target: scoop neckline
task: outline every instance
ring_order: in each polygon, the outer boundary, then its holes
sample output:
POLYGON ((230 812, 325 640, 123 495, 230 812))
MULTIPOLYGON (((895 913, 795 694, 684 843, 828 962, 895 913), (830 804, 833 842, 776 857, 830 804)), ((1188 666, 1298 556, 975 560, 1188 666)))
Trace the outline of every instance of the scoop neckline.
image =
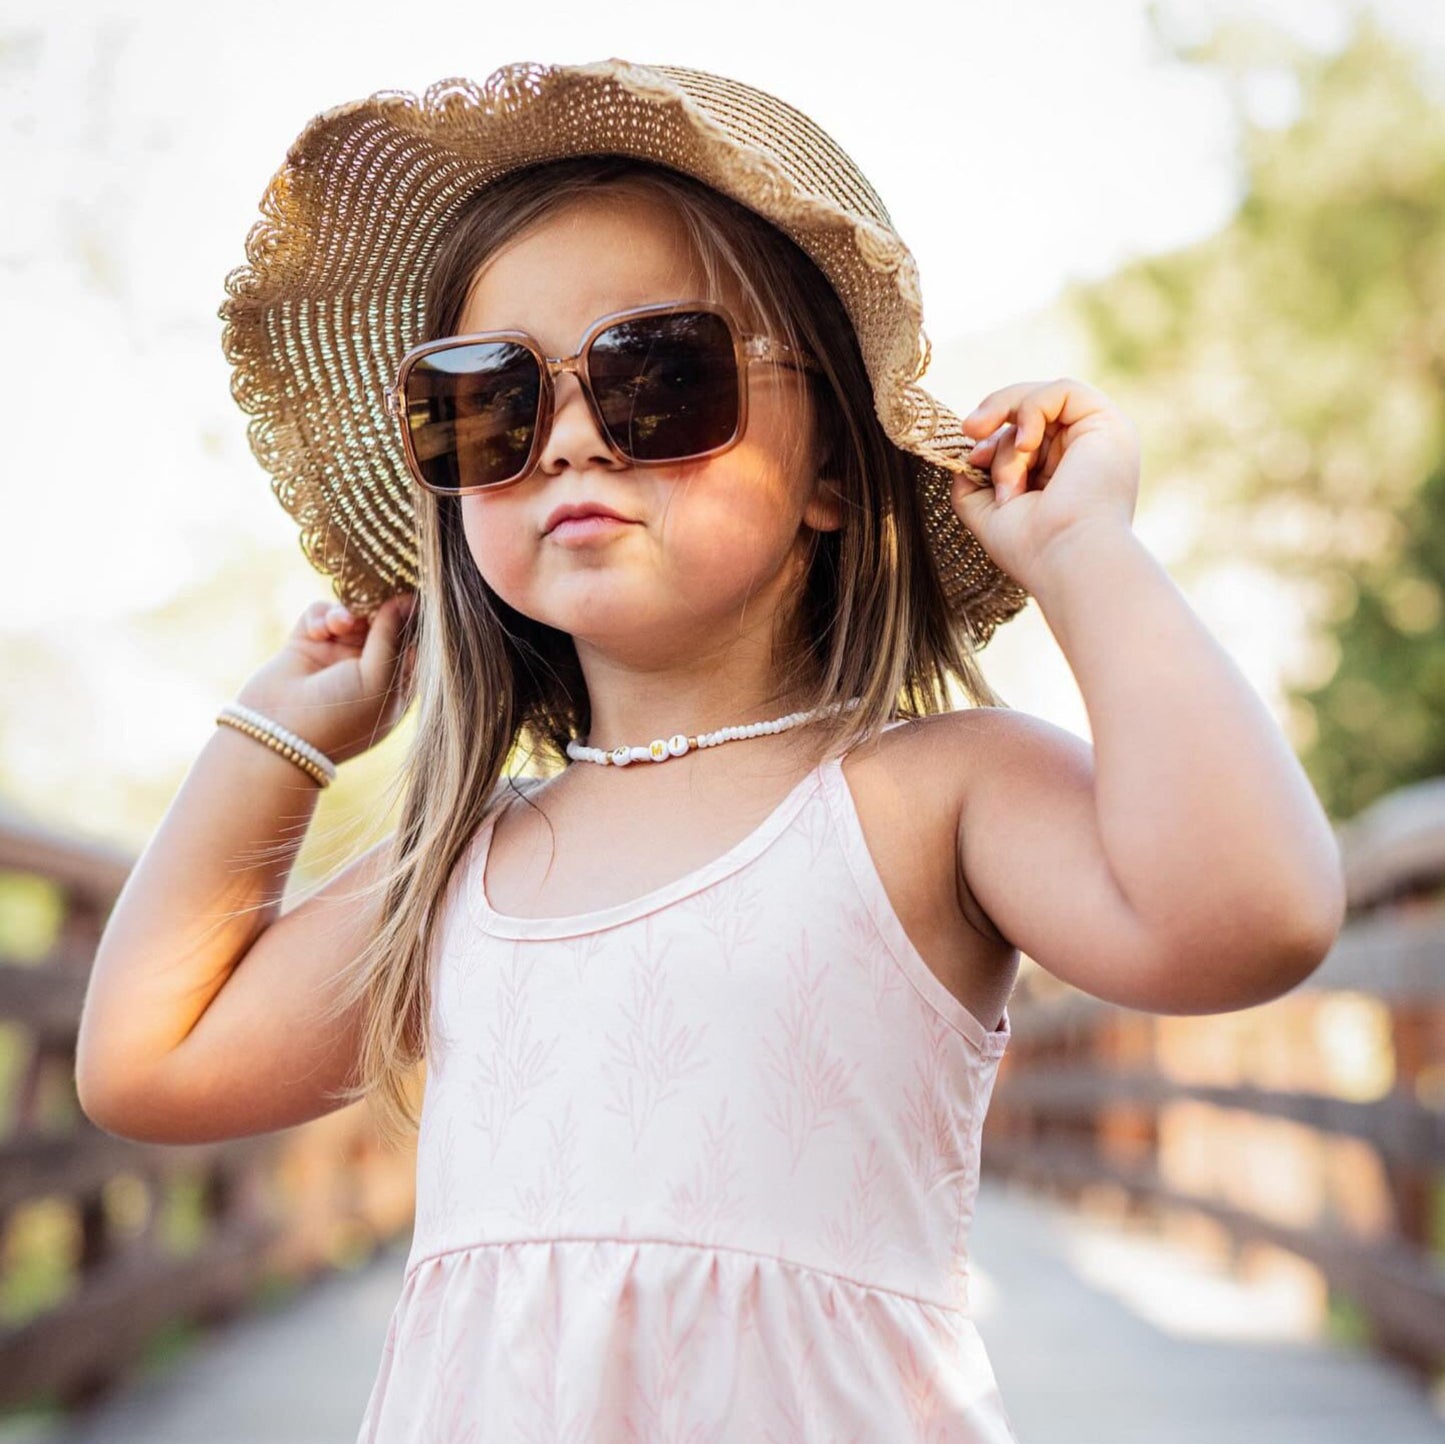
POLYGON ((633 921, 720 881, 762 853, 784 830, 820 786, 825 768, 841 763, 840 753, 817 762, 754 829, 721 855, 687 873, 641 895, 604 908, 561 916, 527 917, 503 913, 493 908, 486 894, 485 875, 495 823, 502 809, 495 809, 480 829, 469 869, 469 894, 475 924, 488 935, 510 939, 559 938, 596 932, 633 921))

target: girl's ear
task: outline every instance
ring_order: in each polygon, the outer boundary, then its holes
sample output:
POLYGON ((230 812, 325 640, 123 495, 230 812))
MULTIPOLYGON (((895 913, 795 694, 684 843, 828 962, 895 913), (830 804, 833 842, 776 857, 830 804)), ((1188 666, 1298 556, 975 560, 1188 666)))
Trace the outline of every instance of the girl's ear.
POLYGON ((831 479, 821 476, 815 481, 812 493, 805 506, 803 518, 807 525, 816 531, 830 531, 842 529, 842 498, 837 486, 831 479))

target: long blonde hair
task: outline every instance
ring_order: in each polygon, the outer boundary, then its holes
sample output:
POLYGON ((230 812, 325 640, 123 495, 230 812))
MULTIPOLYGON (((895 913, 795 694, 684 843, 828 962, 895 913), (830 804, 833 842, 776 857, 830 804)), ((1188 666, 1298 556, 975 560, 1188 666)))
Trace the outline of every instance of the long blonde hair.
MULTIPOLYGON (((467 200, 437 254, 425 292, 423 341, 457 333, 475 271, 499 248, 583 195, 614 194, 664 201, 681 220, 715 300, 729 284, 742 298, 746 322, 816 357, 822 365, 810 388, 812 428, 797 415, 793 434, 815 448, 816 474, 831 479, 842 501, 842 528, 808 532, 804 583, 775 643, 779 696, 801 697, 800 711, 860 699, 806 724, 820 757, 865 740, 890 718, 953 711, 952 682, 973 705, 1004 706, 982 676, 965 628, 950 614, 926 544, 922 507, 907 458, 882 431, 855 334, 832 285, 802 249, 756 213, 687 175, 636 158, 606 154, 540 163, 507 175, 467 200)), ((514 751, 540 762, 544 775, 567 766, 566 740, 589 735, 590 705, 572 637, 509 608, 480 575, 465 540, 458 502, 415 487, 421 580, 417 623, 416 732, 391 788, 400 816, 390 865, 371 887, 385 894, 379 929, 342 983, 334 1011, 364 1005, 356 1083, 334 1096, 347 1103, 369 1098, 386 1141, 399 1144, 419 1125, 413 1089, 430 1040, 431 956, 456 866, 509 781, 505 769, 514 751)))

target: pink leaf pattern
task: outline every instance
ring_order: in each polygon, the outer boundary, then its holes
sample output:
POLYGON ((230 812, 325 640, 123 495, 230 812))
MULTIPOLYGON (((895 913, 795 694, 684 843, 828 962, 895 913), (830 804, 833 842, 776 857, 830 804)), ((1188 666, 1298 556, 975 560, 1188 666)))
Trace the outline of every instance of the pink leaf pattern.
POLYGON ((413 1291, 412 1305, 407 1317, 407 1325, 400 1341, 409 1351, 419 1345, 430 1347, 437 1330, 439 1317, 448 1280, 445 1270, 439 1267, 421 1270, 413 1291))
POLYGON ((489 1046, 484 1046, 471 1090, 474 1107, 474 1126, 489 1140, 488 1165, 495 1163, 506 1132, 543 1083, 558 1074, 560 1068, 547 1066, 558 1046, 556 1036, 545 1042, 534 1037, 532 1010, 528 1006, 527 989, 532 973, 523 965, 521 948, 514 948, 502 975, 496 1003, 498 1016, 488 1029, 489 1046))
POLYGON ((675 1183, 670 1190, 666 1211, 681 1233, 702 1243, 724 1239, 724 1225, 738 1216, 745 1202, 735 1188, 742 1173, 736 1162, 737 1128, 727 1117, 729 1099, 725 1096, 720 1103, 715 1121, 704 1118, 700 1160, 687 1180, 675 1183))
POLYGON ((682 1081, 698 1072, 706 1063, 699 1047, 707 1025, 697 1028, 674 1022, 670 975, 662 960, 668 946, 654 942, 651 927, 646 927, 644 942, 634 955, 638 960, 631 971, 632 1005, 618 1008, 626 1028, 605 1034, 615 1064, 608 1069, 611 1100, 606 1110, 626 1119, 634 1152, 661 1104, 679 1096, 682 1081))
POLYGON ((859 1430, 841 1436, 837 1432, 838 1419, 822 1403, 832 1371, 825 1365, 824 1340, 808 1334, 807 1322, 797 1299, 790 1299, 787 1308, 798 1342, 788 1353, 772 1360, 778 1377, 776 1405, 778 1422, 763 1433, 766 1444, 862 1444, 866 1436, 859 1430))
POLYGON ((696 1317, 687 1324, 676 1318, 677 1300, 674 1294, 662 1299, 661 1314, 650 1333, 639 1342, 646 1365, 640 1372, 634 1401, 623 1421, 625 1439, 631 1444, 714 1444, 721 1436, 722 1422, 703 1413, 691 1386, 696 1375, 698 1351, 705 1346, 696 1317))
POLYGON ((810 875, 816 868, 823 865, 834 842, 832 821, 825 807, 807 809, 795 820, 794 829, 800 836, 805 858, 803 876, 810 875))
POLYGON ((480 1439, 480 1422, 472 1417, 470 1340, 464 1330, 455 1329, 439 1352, 435 1366, 437 1385, 432 1405, 425 1417, 427 1444, 477 1444, 480 1439))
POLYGON ((737 959, 758 937, 758 920, 762 913, 761 900, 765 894, 760 880, 746 874, 732 886, 721 886, 700 891, 688 899, 689 907, 696 916, 700 929, 713 945, 712 950, 725 972, 732 973, 737 959))
POLYGON ((870 1140, 865 1154, 854 1158, 852 1187, 840 1213, 828 1219, 822 1233, 823 1241, 839 1271, 851 1277, 865 1276, 874 1271, 880 1262, 883 1245, 884 1216, 881 1197, 882 1165, 875 1139, 870 1140))
POLYGON ((587 1444, 1017 1444, 968 1306, 968 1238, 978 1184, 978 1149, 994 1074, 1006 1040, 938 991, 891 905, 837 758, 709 869, 608 909, 603 927, 578 914, 528 920, 491 913, 477 879, 486 862, 485 827, 449 908, 465 910, 439 931, 411 1253, 357 1443, 587 1444))
POLYGON ((598 933, 589 933, 566 940, 567 949, 571 957, 577 982, 581 982, 592 964, 598 959, 605 957, 608 951, 607 935, 598 933))
POLYGON ((787 1140, 791 1172, 796 1172, 806 1146, 815 1134, 831 1125, 846 1101, 859 1063, 848 1063, 835 1052, 827 1019, 826 968, 821 962, 813 968, 811 937, 805 933, 787 956, 788 970, 793 986, 784 1009, 774 1013, 779 1027, 764 1045, 771 1079, 766 1120, 787 1140))
POLYGON ((946 1027, 940 1020, 931 1020, 914 1061, 914 1076, 905 1093, 905 1107, 899 1121, 906 1143, 908 1160, 921 1190, 928 1195, 949 1180, 958 1181, 965 1162, 958 1155, 954 1106, 949 1100, 947 1071, 950 1065, 946 1027))
POLYGON ((866 908, 846 907, 839 910, 843 928, 842 950, 846 956, 859 960, 866 970, 872 986, 872 1005, 881 1016, 891 998, 908 987, 879 934, 876 924, 866 908))
POLYGON ((449 1116, 431 1130, 428 1159, 429 1169, 428 1176, 419 1182, 417 1193, 418 1222, 428 1231, 439 1235, 444 1233, 453 1220, 459 1200, 459 1188, 455 1120, 449 1116))
POLYGON ((915 1438, 928 1444, 968 1444, 968 1437, 958 1432, 955 1402, 941 1383, 948 1358, 954 1347, 953 1339, 945 1337, 931 1341, 934 1347, 921 1351, 912 1340, 905 1346, 898 1360, 899 1383, 915 1438))
POLYGON ((530 1383, 523 1386, 523 1396, 511 1436, 528 1444, 587 1444, 594 1436, 588 1410, 564 1410, 562 1400, 567 1383, 562 1346, 564 1307, 556 1271, 549 1272, 548 1292, 538 1316, 529 1319, 528 1348, 518 1359, 530 1373, 530 1383))
POLYGON ((551 1144, 544 1160, 540 1179, 532 1186, 518 1185, 514 1191, 513 1213, 527 1229, 540 1233, 551 1227, 561 1218, 570 1216, 581 1198, 579 1162, 577 1157, 578 1125, 574 1115, 574 1100, 569 1098, 562 1119, 546 1121, 551 1144))

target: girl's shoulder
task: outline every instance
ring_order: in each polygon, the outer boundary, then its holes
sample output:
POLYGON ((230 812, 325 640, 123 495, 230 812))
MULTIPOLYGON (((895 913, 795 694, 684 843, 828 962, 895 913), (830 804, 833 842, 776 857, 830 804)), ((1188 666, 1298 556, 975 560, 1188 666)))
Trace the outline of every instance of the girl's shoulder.
POLYGON ((488 818, 520 797, 525 798, 544 784, 548 779, 519 775, 503 775, 498 781, 489 798, 483 816, 488 818))

